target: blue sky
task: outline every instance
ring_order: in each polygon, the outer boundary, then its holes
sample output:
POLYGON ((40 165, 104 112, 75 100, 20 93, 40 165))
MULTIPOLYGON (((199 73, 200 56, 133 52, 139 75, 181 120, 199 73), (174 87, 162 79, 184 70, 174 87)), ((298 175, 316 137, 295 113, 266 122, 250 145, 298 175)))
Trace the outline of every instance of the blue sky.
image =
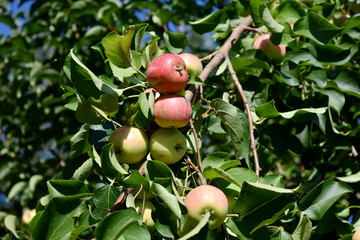
MULTIPOLYGON (((24 3, 19 7, 18 5, 20 1, 21 0, 15 0, 14 2, 7 6, 7 13, 9 13, 14 16, 15 16, 21 11, 23 11, 25 14, 29 10, 32 4, 35 0, 29 0, 24 3)), ((12 30, 9 26, 1 22, 0 23, 0 35, 2 35, 6 37, 10 35, 12 30)), ((20 28, 25 23, 25 19, 19 18, 16 19, 17 23, 20 28)))

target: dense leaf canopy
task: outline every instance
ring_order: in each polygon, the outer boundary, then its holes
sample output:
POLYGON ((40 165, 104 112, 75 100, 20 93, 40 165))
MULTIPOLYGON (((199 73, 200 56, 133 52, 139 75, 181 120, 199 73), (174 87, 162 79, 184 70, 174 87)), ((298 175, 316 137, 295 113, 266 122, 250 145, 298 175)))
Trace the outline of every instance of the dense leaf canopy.
POLYGON ((360 63, 359 59, 360 25, 360 4, 354 0, 282 0, 278 1, 242 0, 174 0, 131 1, 113 0, 96 1, 90 0, 17 1, 3 0, 0 4, 0 21, 11 33, 0 32, 0 235, 5 239, 176 239, 291 239, 296 240, 319 239, 351 239, 354 231, 360 228, 360 100, 360 63), (117 150, 108 141, 115 128, 125 125, 140 127, 149 137, 158 127, 154 122, 155 91, 150 91, 145 72, 153 59, 165 53, 178 54, 188 52, 200 57, 205 70, 198 76, 192 73, 184 95, 192 104, 191 124, 179 129, 186 138, 187 145, 186 154, 178 163, 167 165, 148 154, 141 163, 129 165, 117 162, 117 150), (185 235, 180 229, 187 224, 187 211, 183 200, 188 191, 205 182, 223 190, 231 206, 222 228, 212 230, 208 227, 209 213, 185 235), (254 39, 263 34, 271 34, 272 43, 286 46, 286 54, 279 62, 260 49, 253 49, 254 39), (153 205, 152 212, 155 230, 147 228, 135 204, 146 196, 153 205), (29 223, 27 213, 36 208, 36 214, 29 223))

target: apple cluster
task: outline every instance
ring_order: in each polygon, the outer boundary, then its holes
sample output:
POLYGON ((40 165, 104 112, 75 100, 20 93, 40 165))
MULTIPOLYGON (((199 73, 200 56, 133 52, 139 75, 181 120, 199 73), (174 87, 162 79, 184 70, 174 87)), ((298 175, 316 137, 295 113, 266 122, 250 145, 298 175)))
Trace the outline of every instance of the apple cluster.
MULTIPOLYGON (((156 99, 154 103, 154 120, 159 127, 149 138, 145 131, 136 127, 128 126, 124 126, 116 129, 110 137, 109 142, 113 144, 116 156, 120 163, 133 164, 141 162, 149 151, 152 158, 163 162, 167 164, 173 164, 182 159, 186 151, 186 138, 178 129, 186 126, 189 122, 191 118, 192 110, 191 104, 184 96, 179 93, 184 91, 189 79, 189 74, 200 74, 203 68, 200 59, 194 55, 186 53, 178 55, 168 53, 158 56, 149 64, 146 76, 152 91, 156 91, 156 99)), ((179 231, 179 235, 184 235, 197 225, 207 211, 210 213, 209 225, 211 229, 218 228, 224 221, 228 212, 228 200, 224 193, 219 189, 210 185, 202 185, 191 190, 183 200, 188 212, 188 217, 185 223, 179 231)), ((142 217, 145 224, 152 233, 155 229, 155 224, 151 216, 153 205, 149 199, 153 197, 151 192, 145 193, 144 189, 135 188, 134 191, 140 200, 135 201, 136 210, 142 217)))
POLYGON ((188 53, 184 53, 179 55, 167 53, 157 57, 149 64, 146 75, 149 84, 156 93, 157 98, 154 103, 154 120, 160 128, 150 135, 150 140, 147 134, 141 129, 130 126, 124 126, 116 129, 110 137, 109 142, 113 144, 116 156, 120 163, 135 164, 143 160, 147 153, 150 151, 152 158, 163 162, 167 164, 173 164, 182 159, 186 151, 186 138, 178 129, 186 126, 191 118, 192 110, 191 104, 184 96, 179 93, 184 91, 189 79, 189 74, 199 74, 202 70, 202 64, 199 58, 194 55, 188 53))

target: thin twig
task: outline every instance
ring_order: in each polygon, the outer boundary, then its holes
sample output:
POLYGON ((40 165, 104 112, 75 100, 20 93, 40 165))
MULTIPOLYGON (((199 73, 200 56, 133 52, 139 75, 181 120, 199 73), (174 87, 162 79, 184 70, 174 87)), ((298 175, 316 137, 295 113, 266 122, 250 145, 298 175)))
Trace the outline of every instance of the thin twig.
POLYGON ((207 185, 207 184, 206 180, 201 172, 197 166, 193 163, 189 157, 188 158, 187 156, 186 161, 195 171, 198 175, 199 176, 201 185, 207 185))
POLYGON ((254 125, 252 116, 249 104, 242 87, 233 68, 233 67, 228 55, 225 56, 228 66, 229 71, 236 86, 239 92, 246 109, 249 124, 250 134, 250 140, 251 142, 250 147, 253 153, 254 160, 255 164, 255 171, 258 177, 260 174, 261 169, 260 167, 257 153, 255 140, 254 133, 254 125))
POLYGON ((200 59, 200 61, 211 60, 213 57, 214 56, 219 52, 217 51, 216 51, 212 53, 203 58, 200 59))
POLYGON ((189 125, 190 123, 190 127, 194 135, 196 148, 197 154, 197 159, 198 163, 199 171, 202 172, 202 162, 200 150, 199 144, 199 140, 197 134, 192 120, 190 118, 189 125))

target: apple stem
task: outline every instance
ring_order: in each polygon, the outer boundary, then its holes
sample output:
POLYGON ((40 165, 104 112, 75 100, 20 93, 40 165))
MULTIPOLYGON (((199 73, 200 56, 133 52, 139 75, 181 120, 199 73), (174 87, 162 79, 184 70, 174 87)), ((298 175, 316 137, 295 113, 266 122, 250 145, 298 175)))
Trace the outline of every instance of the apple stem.
POLYGON ((189 157, 187 157, 186 161, 195 171, 198 175, 199 176, 201 185, 207 185, 206 179, 205 178, 202 173, 197 166, 193 163, 189 157))

